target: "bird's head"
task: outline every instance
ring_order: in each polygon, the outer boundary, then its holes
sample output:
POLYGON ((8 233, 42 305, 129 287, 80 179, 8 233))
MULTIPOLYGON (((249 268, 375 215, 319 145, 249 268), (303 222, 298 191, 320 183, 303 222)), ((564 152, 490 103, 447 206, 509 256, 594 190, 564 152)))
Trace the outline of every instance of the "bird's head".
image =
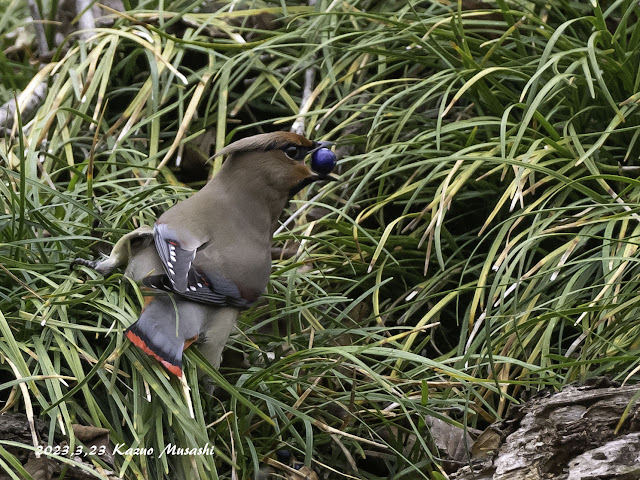
POLYGON ((252 178, 260 179, 268 186, 287 194, 291 197, 306 186, 318 180, 323 181, 338 180, 338 177, 330 173, 335 163, 335 155, 329 151, 322 151, 328 157, 329 168, 324 161, 321 165, 314 156, 311 169, 304 160, 311 154, 319 153, 320 149, 327 149, 333 143, 321 141, 312 141, 298 134, 287 132, 273 132, 248 137, 232 143, 218 152, 215 156, 228 155, 227 163, 232 170, 250 172, 252 178))

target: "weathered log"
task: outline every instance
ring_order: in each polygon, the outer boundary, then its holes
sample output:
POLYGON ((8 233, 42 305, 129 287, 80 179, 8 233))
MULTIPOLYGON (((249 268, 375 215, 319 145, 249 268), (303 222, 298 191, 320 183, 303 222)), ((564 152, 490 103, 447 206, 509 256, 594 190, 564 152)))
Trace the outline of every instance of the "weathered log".
POLYGON ((640 408, 637 402, 640 391, 640 385, 619 387, 604 380, 582 386, 569 386, 556 394, 545 390, 522 406, 511 411, 509 418, 488 428, 476 441, 472 450, 472 462, 451 476, 451 480, 540 480, 544 479, 565 480, 640 480, 640 408))

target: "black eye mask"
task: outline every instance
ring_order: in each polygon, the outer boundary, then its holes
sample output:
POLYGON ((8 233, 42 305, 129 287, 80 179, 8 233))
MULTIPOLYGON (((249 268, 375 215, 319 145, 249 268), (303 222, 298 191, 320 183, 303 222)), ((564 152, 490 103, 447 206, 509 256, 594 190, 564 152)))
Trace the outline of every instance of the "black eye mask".
POLYGON ((309 154, 311 149, 308 147, 301 146, 293 144, 289 144, 281 148, 281 149, 287 156, 293 160, 300 161, 304 160, 305 157, 309 154))
POLYGON ((304 160, 308 155, 322 148, 328 148, 333 145, 333 142, 323 141, 314 141, 312 146, 308 147, 299 145, 294 143, 290 143, 281 147, 275 147, 267 148, 267 150, 279 149, 283 151, 289 158, 293 160, 300 161, 304 160))

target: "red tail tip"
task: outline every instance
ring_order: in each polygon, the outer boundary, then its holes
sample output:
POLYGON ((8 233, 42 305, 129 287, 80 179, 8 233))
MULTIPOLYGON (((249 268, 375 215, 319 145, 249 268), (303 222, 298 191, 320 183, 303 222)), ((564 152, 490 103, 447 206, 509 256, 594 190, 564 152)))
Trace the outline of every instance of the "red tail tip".
POLYGON ((177 366, 172 364, 166 360, 162 358, 148 347, 146 343, 137 335, 129 330, 124 333, 130 341, 136 346, 142 350, 148 355, 151 356, 157 360, 171 373, 178 377, 182 377, 182 369, 177 366))

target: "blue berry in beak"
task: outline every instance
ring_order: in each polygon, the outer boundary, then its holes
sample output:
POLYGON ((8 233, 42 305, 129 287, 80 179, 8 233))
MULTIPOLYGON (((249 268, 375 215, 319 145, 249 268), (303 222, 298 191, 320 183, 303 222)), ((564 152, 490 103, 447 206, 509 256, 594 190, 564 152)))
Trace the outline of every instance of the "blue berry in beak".
POLYGON ((314 171, 321 174, 328 174, 335 168, 336 162, 336 157, 334 153, 328 148, 320 148, 312 153, 311 166, 314 171))

